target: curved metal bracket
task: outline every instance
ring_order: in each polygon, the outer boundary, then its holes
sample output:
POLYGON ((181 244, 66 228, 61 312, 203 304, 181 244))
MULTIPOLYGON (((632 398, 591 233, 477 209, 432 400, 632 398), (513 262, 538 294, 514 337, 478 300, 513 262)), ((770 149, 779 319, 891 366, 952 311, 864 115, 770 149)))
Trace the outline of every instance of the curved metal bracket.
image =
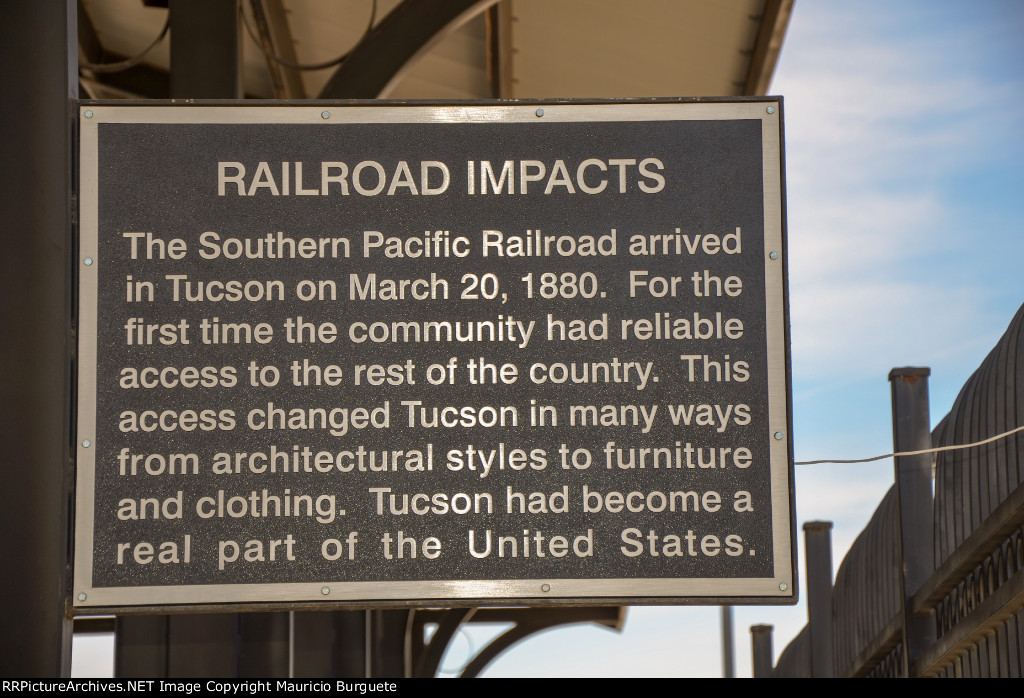
POLYGON ((557 627, 565 625, 589 622, 604 626, 612 630, 621 631, 624 624, 626 607, 579 607, 577 608, 527 609, 513 609, 518 612, 514 617, 517 625, 495 639, 478 653, 476 657, 463 669, 460 678, 475 678, 498 656, 515 644, 537 633, 557 627))
POLYGON ((489 663, 493 661, 496 657, 516 643, 536 633, 556 626, 554 625, 526 624, 518 624, 495 639, 478 654, 462 671, 459 678, 476 678, 489 663))
POLYGON ((440 3, 435 0, 404 0, 381 21, 352 52, 333 74, 318 95, 318 99, 369 99, 385 97, 402 76, 405 70, 444 36, 495 4, 498 0, 450 0, 440 3))
POLYGON ((626 607, 602 606, 597 607, 539 608, 484 608, 415 610, 410 624, 407 643, 410 649, 411 676, 421 678, 436 676, 445 652, 463 623, 500 624, 513 623, 514 627, 497 637, 479 652, 462 671, 460 678, 475 678, 500 654, 516 643, 536 633, 563 625, 590 622, 620 632, 625 622, 626 607), (424 625, 435 623, 439 627, 425 646, 422 641, 424 625))
MULTIPOLYGON (((415 660, 412 674, 412 678, 432 678, 436 676, 445 652, 462 623, 469 621, 477 610, 475 607, 466 609, 452 609, 445 611, 439 621, 437 630, 415 660)), ((417 626, 413 624, 413 632, 417 632, 417 626)), ((422 626, 418 626, 418 632, 422 633, 422 626)))

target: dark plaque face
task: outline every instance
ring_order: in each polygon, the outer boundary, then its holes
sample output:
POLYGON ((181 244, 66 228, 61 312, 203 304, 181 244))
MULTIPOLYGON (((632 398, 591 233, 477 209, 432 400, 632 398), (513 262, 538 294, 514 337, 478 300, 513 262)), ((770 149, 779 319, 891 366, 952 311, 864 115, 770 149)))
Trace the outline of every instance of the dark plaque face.
POLYGON ((793 599, 792 535, 778 102, 518 107, 89 107, 81 120, 80 388, 75 593, 82 607, 249 601, 428 600, 630 599, 634 603, 793 599))

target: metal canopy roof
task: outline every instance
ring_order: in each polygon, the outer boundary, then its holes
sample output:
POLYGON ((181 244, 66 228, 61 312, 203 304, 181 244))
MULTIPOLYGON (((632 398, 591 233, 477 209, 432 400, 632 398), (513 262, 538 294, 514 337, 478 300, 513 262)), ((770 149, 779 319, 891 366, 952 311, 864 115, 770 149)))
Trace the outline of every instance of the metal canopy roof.
MULTIPOLYGON (((246 22, 240 22, 242 93, 255 98, 378 97, 420 99, 719 96, 764 94, 771 79, 794 0, 501 0, 330 0, 241 0, 246 22), (269 52, 286 61, 312 65, 335 58, 356 47, 344 68, 361 76, 356 88, 337 67, 298 71, 264 55, 269 52), (373 14, 373 30, 367 32, 373 14)), ((138 55, 159 36, 168 19, 167 0, 79 0, 80 58, 84 64, 114 62, 138 55)), ((87 94, 99 98, 167 98, 171 40, 167 36, 143 56, 139 66, 115 72, 81 71, 87 94)))

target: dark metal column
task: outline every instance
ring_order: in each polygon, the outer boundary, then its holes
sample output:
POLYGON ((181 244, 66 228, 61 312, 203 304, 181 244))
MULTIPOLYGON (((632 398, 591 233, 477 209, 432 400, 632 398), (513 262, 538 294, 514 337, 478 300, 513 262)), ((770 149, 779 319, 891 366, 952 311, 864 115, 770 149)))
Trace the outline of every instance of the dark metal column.
POLYGON ((410 622, 410 611, 402 610, 375 610, 369 612, 369 672, 368 677, 377 678, 405 678, 412 667, 407 667, 406 656, 406 641, 410 622))
POLYGON ((295 678, 333 677, 332 664, 332 649, 335 639, 331 613, 314 611, 296 611, 291 613, 292 632, 291 637, 291 676, 295 678))
POLYGON ((207 99, 233 99, 242 97, 240 73, 241 38, 239 29, 237 0, 171 0, 169 7, 171 23, 171 65, 170 90, 172 98, 207 99))
MULTIPOLYGON (((164 617, 164 634, 159 633, 160 624, 156 618, 130 616, 118 619, 116 648, 116 672, 118 676, 137 674, 143 669, 135 664, 136 659, 159 655, 162 646, 166 656, 165 677, 189 676, 232 677, 252 674, 261 657, 275 660, 261 668, 264 673, 287 671, 287 635, 281 636, 284 621, 271 617, 242 619, 236 614, 208 614, 201 615, 164 617), (133 645, 142 644, 142 651, 133 645)), ((240 61, 240 41, 237 0, 171 0, 169 7, 171 27, 171 57, 170 88, 171 98, 208 99, 233 99, 241 96, 240 61)))
POLYGON ((290 615, 287 611, 275 613, 238 613, 237 678, 287 678, 289 673, 290 629, 290 615))
POLYGON ((721 606, 722 647, 723 678, 735 678, 735 666, 733 632, 733 614, 731 606, 721 606))
POLYGON ((336 678, 367 678, 367 626, 369 611, 355 611, 309 611, 292 613, 291 675, 295 678, 329 677, 336 678))
POLYGON ((114 676, 120 678, 164 678, 168 676, 168 616, 129 616, 116 618, 115 638, 114 676))
POLYGON ((812 521, 804 523, 806 559, 808 611, 811 643, 811 676, 815 678, 834 678, 832 595, 833 588, 832 577, 831 531, 833 524, 827 521, 812 521))
POLYGON ((755 625, 750 627, 752 638, 753 666, 753 678, 771 678, 773 670, 773 625, 755 625))
MULTIPOLYGON (((912 597, 934 570, 932 491, 932 454, 915 455, 895 458, 895 486, 899 510, 901 577, 902 585, 901 610, 903 617, 903 676, 910 676, 910 668, 923 651, 935 642, 935 628, 929 617, 918 617, 912 614, 912 597)), ((928 385, 929 368, 906 367, 893 369, 889 374, 892 396, 894 447, 896 452, 925 450, 931 448, 928 385)))
POLYGON ((360 678, 366 676, 367 660, 367 611, 340 611, 329 613, 334 631, 333 650, 331 672, 335 678, 360 678))
POLYGON ((0 640, 0 672, 5 676, 45 677, 70 675, 71 621, 66 609, 69 602, 70 488, 72 482, 70 332, 73 255, 71 217, 73 152, 72 101, 78 98, 76 2, 5 1, 0 29, 0 59, 4 97, 0 102, 0 209, 4 216, 0 282, 0 361, 0 437, 4 446, 0 500, 0 559, 4 560, 0 588, 5 602, 0 640))
POLYGON ((207 615, 173 615, 168 617, 167 676, 173 678, 202 677, 207 678, 233 678, 237 676, 237 645, 238 623, 236 614, 211 614, 207 615))

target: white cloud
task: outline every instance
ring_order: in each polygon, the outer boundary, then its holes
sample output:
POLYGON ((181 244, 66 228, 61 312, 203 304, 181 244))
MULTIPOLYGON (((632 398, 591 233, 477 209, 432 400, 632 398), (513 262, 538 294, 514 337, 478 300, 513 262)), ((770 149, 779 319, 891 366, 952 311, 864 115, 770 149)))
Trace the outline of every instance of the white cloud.
POLYGON ((794 16, 773 89, 786 97, 790 278, 794 374, 797 382, 829 380, 840 366, 848 376, 865 377, 901 363, 922 363, 940 347, 946 356, 975 347, 970 338, 985 332, 993 318, 982 311, 990 296, 980 260, 991 248, 970 242, 990 232, 960 230, 955 205, 945 192, 951 178, 990 155, 1022 117, 1007 115, 1006 104, 1021 106, 1019 78, 996 80, 946 58, 950 35, 912 34, 893 14, 843 6, 801 6, 794 16), (930 270, 940 254, 953 255, 965 265, 965 274, 937 274, 930 270))

